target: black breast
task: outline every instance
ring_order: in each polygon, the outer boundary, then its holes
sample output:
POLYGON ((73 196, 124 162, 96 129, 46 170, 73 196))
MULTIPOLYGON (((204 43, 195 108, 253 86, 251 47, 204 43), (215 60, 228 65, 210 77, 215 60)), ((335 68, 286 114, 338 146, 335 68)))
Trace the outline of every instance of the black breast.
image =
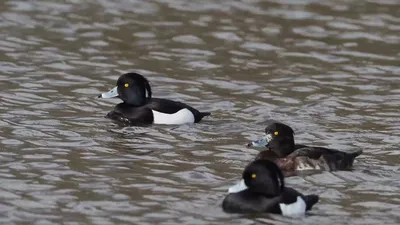
POLYGON ((279 204, 280 196, 268 198, 248 191, 244 191, 236 193, 231 193, 223 200, 222 207, 225 212, 232 213, 248 213, 261 212, 276 213, 280 213, 279 204))
POLYGON ((106 117, 118 122, 119 122, 125 125, 141 125, 152 124, 153 122, 153 115, 152 110, 148 108, 143 106, 136 107, 125 103, 121 103, 117 105, 116 105, 113 111, 109 112, 106 117))

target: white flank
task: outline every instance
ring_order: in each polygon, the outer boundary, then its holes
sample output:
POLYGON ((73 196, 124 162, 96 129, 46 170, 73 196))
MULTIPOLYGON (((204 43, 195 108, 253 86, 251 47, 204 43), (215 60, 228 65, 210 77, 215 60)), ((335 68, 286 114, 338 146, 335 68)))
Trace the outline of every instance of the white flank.
POLYGON ((154 119, 153 123, 156 124, 169 124, 169 125, 173 124, 177 124, 194 123, 195 119, 194 116, 191 111, 185 108, 184 108, 173 114, 162 113, 154 110, 152 110, 154 119))
POLYGON ((299 196, 297 196, 297 198, 296 202, 289 204, 280 203, 279 205, 283 216, 291 216, 289 217, 297 216, 301 216, 305 214, 306 210, 306 204, 303 199, 299 196))
POLYGON ((228 193, 235 193, 240 192, 247 189, 248 188, 245 183, 243 179, 235 185, 231 186, 228 190, 228 193))

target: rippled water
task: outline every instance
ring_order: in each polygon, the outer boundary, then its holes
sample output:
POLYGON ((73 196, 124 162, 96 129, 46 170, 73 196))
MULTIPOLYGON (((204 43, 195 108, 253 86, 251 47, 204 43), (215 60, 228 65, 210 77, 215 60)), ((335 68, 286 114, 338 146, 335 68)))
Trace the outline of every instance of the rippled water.
POLYGON ((399 16, 400 2, 396 0, 365 1, 349 0, 279 0, 205 1, 167 0, 115 0, 5 1, 0 2, 0 160, 0 223, 5 224, 50 224, 54 223, 75 224, 250 224, 257 223, 280 224, 292 223, 315 224, 395 224, 400 221, 400 190, 399 155, 400 125, 399 116, 400 94, 400 21, 399 16), (294 220, 273 215, 231 215, 223 213, 220 206, 228 186, 236 182, 246 164, 256 156, 257 151, 243 146, 261 133, 267 120, 272 118, 292 125, 300 142, 349 150, 361 148, 365 152, 355 163, 354 170, 287 178, 287 184, 303 192, 319 194, 321 198, 309 217, 294 220), (194 125, 137 127, 120 127, 103 117, 119 100, 97 100, 96 95, 112 87, 120 73, 134 71, 145 74, 152 83, 155 95, 183 101, 205 111, 211 111, 213 115, 194 125))

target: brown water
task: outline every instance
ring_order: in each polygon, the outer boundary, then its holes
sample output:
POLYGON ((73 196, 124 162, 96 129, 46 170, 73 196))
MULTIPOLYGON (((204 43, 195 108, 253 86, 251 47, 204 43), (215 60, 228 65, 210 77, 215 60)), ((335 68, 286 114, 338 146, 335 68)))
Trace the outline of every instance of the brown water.
POLYGON ((206 0, 198 1, 174 0, 95 0, 23 1, 3 0, 0 4, 0 120, 0 224, 198 224, 393 224, 400 223, 400 161, 399 156, 400 124, 399 117, 400 95, 400 2, 396 0, 363 1, 351 0, 279 0, 263 1, 253 0, 231 1, 206 0), (303 192, 319 194, 321 198, 308 217, 300 219, 283 218, 275 215, 229 215, 221 211, 221 202, 229 187, 239 179, 242 170, 257 154, 257 150, 244 148, 244 144, 262 134, 266 120, 273 118, 289 124, 296 130, 296 139, 304 143, 348 150, 363 149, 364 153, 355 163, 354 171, 316 174, 289 178, 287 184, 303 192), (120 127, 103 117, 119 100, 96 100, 98 94, 113 87, 118 76, 126 71, 135 71, 146 75, 152 84, 155 96, 184 101, 204 111, 211 111, 213 115, 194 125, 137 127, 120 127))

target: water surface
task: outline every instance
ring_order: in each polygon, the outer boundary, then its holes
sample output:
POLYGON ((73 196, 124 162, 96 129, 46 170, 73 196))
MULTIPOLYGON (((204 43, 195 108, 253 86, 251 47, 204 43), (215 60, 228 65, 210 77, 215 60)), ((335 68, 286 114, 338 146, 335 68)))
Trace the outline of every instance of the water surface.
POLYGON ((141 0, 105 0, 21 1, 5 0, 0 3, 0 158, 0 222, 6 224, 251 224, 259 223, 274 224, 395 224, 400 222, 400 188, 399 157, 400 123, 398 118, 400 101, 399 2, 395 0, 370 1, 256 0, 229 1, 141 0), (307 194, 320 194, 320 200, 308 217, 297 219, 266 215, 230 215, 223 212, 220 205, 228 187, 238 180, 243 168, 257 155, 257 150, 245 148, 245 144, 261 134, 268 119, 279 120, 293 126, 298 142, 347 150, 364 149, 364 154, 355 161, 354 170, 287 178, 287 184, 307 194), (129 70, 144 74, 151 82, 155 96, 183 101, 203 111, 210 111, 213 115, 194 125, 135 127, 120 127, 103 117, 119 100, 97 100, 96 95, 114 86, 119 75, 129 70))

